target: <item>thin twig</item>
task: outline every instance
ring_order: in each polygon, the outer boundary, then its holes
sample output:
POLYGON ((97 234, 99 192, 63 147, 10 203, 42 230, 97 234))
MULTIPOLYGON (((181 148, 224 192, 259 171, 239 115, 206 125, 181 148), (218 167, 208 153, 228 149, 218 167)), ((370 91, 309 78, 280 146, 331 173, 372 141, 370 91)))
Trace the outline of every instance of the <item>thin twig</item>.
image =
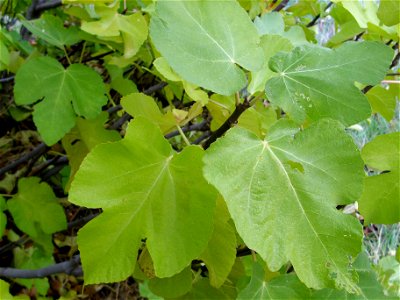
POLYGON ((209 139, 204 142, 203 148, 206 149, 218 138, 222 136, 231 126, 235 124, 240 116, 246 109, 250 107, 249 99, 244 99, 246 100, 242 103, 236 106, 235 110, 231 115, 217 130, 212 133, 209 139))
POLYGON ((396 55, 392 62, 390 66, 390 68, 393 68, 399 63, 400 59, 400 50, 396 55))
POLYGON ((43 181, 45 181, 51 177, 52 176, 60 172, 64 167, 64 165, 68 163, 68 158, 64 156, 59 158, 58 158, 56 162, 54 163, 54 167, 50 169, 45 172, 40 176, 43 181))
MULTIPOLYGON (((204 119, 202 122, 194 124, 187 126, 182 127, 181 129, 183 132, 198 131, 202 131, 207 129, 208 128, 206 119, 205 121, 204 119)), ((169 133, 164 136, 167 139, 177 136, 180 134, 178 130, 177 130, 169 133)))
POLYGON ((46 144, 42 143, 37 146, 30 152, 22 156, 18 159, 11 163, 0 169, 0 177, 1 177, 6 173, 14 169, 20 165, 40 155, 44 154, 47 150, 48 148, 46 144))
POLYGON ((362 32, 358 34, 354 37, 354 41, 359 41, 361 37, 365 34, 365 31, 362 31, 362 32))
POLYGON ((63 48, 65 55, 66 58, 69 65, 73 64, 72 63, 70 59, 66 48, 65 49, 65 45, 63 48))
POLYGON ((126 122, 132 118, 128 113, 124 113, 123 115, 110 126, 108 128, 112 130, 115 130, 119 128, 126 122))
POLYGON ((206 131, 206 132, 191 143, 194 145, 198 145, 200 144, 209 137, 211 136, 211 132, 210 131, 206 131))
MULTIPOLYGON (((145 93, 143 94, 150 95, 155 92, 159 90, 160 90, 167 85, 169 84, 165 82, 160 82, 155 85, 150 87, 142 92, 145 93)), ((118 111, 122 109, 122 107, 119 103, 118 105, 111 107, 106 111, 110 114, 118 111)))
POLYGON ((86 59, 82 60, 82 63, 84 63, 94 60, 100 59, 106 56, 114 53, 115 52, 114 50, 110 50, 110 51, 94 56, 90 57, 86 59))
MULTIPOLYGON (((94 213, 89 215, 70 222, 68 223, 66 231, 70 230, 74 228, 80 228, 100 214, 101 213, 94 213)), ((11 250, 16 247, 32 241, 30 237, 24 234, 24 235, 20 237, 17 241, 11 242, 1 247, 0 248, 0 254, 4 253, 11 250)))
POLYGON ((38 11, 42 12, 43 11, 58 7, 62 5, 62 1, 60 0, 52 0, 54 1, 50 1, 43 3, 37 5, 35 10, 38 11))
POLYGON ((80 255, 75 255, 71 260, 58 263, 43 268, 31 270, 26 269, 4 268, 0 268, 0 276, 11 278, 41 278, 46 277, 50 275, 62 273, 69 274, 67 275, 82 276, 83 274, 82 269, 80 265, 80 255))
POLYGON ((278 12, 284 8, 287 4, 290 1, 288 0, 283 0, 279 3, 280 4, 273 9, 274 12, 278 12))
POLYGON ((384 80, 382 81, 381 82, 381 83, 392 84, 400 84, 400 81, 398 80, 384 80))
POLYGON ((9 76, 11 77, 0 78, 0 83, 6 83, 10 82, 14 80, 15 76, 9 76))
POLYGON ((153 86, 152 86, 147 89, 143 91, 144 94, 149 95, 159 90, 160 90, 167 85, 169 84, 166 82, 161 82, 157 84, 153 86))
POLYGON ((175 126, 178 128, 178 131, 184 141, 187 146, 190 146, 190 142, 183 131, 182 132, 182 128, 178 125, 175 126))
MULTIPOLYGON (((110 129, 115 129, 113 130, 120 128, 124 123, 132 118, 129 114, 125 113, 121 116, 121 117, 108 127, 110 129)), ((143 94, 149 95, 155 92, 156 91, 161 89, 167 85, 167 83, 165 82, 161 82, 153 86, 142 92, 145 93, 143 94)), ((121 105, 118 105, 113 107, 106 111, 109 113, 115 112, 123 108, 122 107, 121 105)))
POLYGON ((76 227, 81 227, 99 215, 101 213, 95 213, 91 214, 82 218, 72 221, 68 223, 68 227, 67 230, 70 230, 76 227))
MULTIPOLYGON (((306 26, 307 27, 311 27, 316 24, 316 22, 320 19, 321 15, 320 13, 316 15, 306 26)), ((325 8, 324 11, 327 11, 333 4, 333 2, 329 2, 325 8)))

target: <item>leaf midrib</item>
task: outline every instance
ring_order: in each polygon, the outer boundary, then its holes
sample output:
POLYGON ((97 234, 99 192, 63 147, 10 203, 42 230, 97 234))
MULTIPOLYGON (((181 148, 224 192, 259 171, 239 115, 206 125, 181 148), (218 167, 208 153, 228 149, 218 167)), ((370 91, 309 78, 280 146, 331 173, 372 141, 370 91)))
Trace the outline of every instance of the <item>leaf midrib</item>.
POLYGON ((292 184, 291 180, 285 168, 279 159, 271 149, 268 144, 266 148, 269 152, 270 153, 272 158, 283 172, 292 191, 298 205, 306 219, 307 223, 309 224, 312 231, 323 248, 326 254, 329 258, 332 264, 336 267, 336 271, 340 273, 340 268, 336 265, 335 260, 333 260, 328 250, 322 241, 319 237, 319 235, 307 215, 301 202, 296 190, 292 184))
POLYGON ((167 158, 164 164, 164 165, 158 175, 153 182, 153 183, 143 198, 143 199, 139 205, 137 206, 136 210, 132 211, 129 218, 126 220, 125 224, 128 224, 125 226, 121 226, 119 232, 115 233, 114 237, 114 243, 110 243, 108 244, 112 246, 108 247, 105 254, 108 254, 114 244, 115 246, 116 242, 125 231, 127 227, 129 227, 133 220, 136 216, 137 214, 148 201, 147 201, 151 193, 164 173, 164 171, 169 164, 169 163, 171 159, 167 158))

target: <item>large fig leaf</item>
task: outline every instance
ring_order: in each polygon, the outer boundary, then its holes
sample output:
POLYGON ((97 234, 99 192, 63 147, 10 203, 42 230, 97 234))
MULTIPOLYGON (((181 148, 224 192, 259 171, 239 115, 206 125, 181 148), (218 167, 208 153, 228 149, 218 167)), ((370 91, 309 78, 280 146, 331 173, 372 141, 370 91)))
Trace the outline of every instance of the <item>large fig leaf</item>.
POLYGON ((152 17, 150 27, 150 35, 156 47, 165 58, 173 69, 185 80, 223 95, 230 95, 246 86, 246 75, 238 66, 254 71, 260 68, 263 62, 263 55, 261 49, 258 45, 259 39, 257 31, 246 12, 236 1, 230 0, 226 1, 157 1, 156 10, 152 17))
POLYGON ((86 284, 123 280, 133 273, 141 240, 146 238, 146 245, 154 264, 155 274, 159 277, 170 277, 179 272, 188 265, 205 250, 208 241, 212 234, 216 192, 205 180, 202 175, 202 163, 203 151, 197 146, 186 147, 179 155, 173 151, 169 143, 164 138, 158 126, 145 119, 138 117, 129 124, 125 138, 117 142, 99 145, 92 150, 84 160, 71 186, 69 200, 75 204, 92 208, 103 208, 103 213, 80 230, 78 236, 78 244, 81 254, 86 284))
POLYGON ((341 121, 344 125, 351 125, 367 118, 371 114, 371 109, 365 95, 355 86, 355 82, 374 85, 383 79, 392 60, 393 52, 389 47, 377 42, 363 42, 359 43, 347 43, 334 50, 313 46, 303 46, 295 48, 291 53, 279 53, 272 57, 269 64, 270 68, 279 75, 270 79, 266 85, 266 93, 272 103, 281 107, 296 121, 301 123, 307 120, 314 121, 328 117, 341 121))
POLYGON ((211 146, 205 157, 205 177, 220 191, 227 203, 230 212, 240 235, 248 246, 258 252, 272 271, 276 271, 290 259, 300 279, 308 286, 316 289, 332 286, 334 280, 337 287, 353 292, 358 289, 348 269, 349 263, 361 251, 362 228, 358 220, 337 210, 335 206, 356 201, 363 190, 363 163, 359 153, 350 137, 345 134, 344 129, 337 121, 325 120, 318 122, 301 132, 290 121, 282 120, 271 127, 265 140, 260 140, 254 133, 239 127, 231 129, 226 135, 211 146))

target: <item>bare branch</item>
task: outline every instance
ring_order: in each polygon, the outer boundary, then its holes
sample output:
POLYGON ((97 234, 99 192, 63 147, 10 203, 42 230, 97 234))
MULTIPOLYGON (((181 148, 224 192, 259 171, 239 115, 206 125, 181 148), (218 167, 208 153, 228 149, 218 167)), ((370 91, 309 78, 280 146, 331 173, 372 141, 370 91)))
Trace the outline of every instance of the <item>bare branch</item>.
POLYGON ((280 4, 273 9, 274 12, 278 12, 284 8, 287 4, 290 1, 288 0, 283 0, 279 3, 280 4))
MULTIPOLYGON (((312 21, 311 21, 305 26, 307 27, 311 27, 316 24, 316 22, 320 19, 321 15, 320 13, 318 14, 314 17, 312 21)), ((329 2, 327 6, 325 7, 324 11, 328 10, 333 4, 333 2, 329 2)))
MULTIPOLYGON (((165 82, 161 82, 154 85, 143 91, 144 94, 149 95, 150 95, 155 92, 159 90, 160 90, 167 85, 169 84, 165 82)), ((119 105, 114 106, 108 109, 107 111, 109 114, 113 113, 122 109, 122 107, 119 103, 119 105)))
POLYGON ((43 154, 47 151, 48 147, 43 143, 41 143, 30 152, 22 156, 18 159, 11 163, 0 169, 0 177, 2 176, 6 173, 14 169, 20 165, 34 158, 43 154))
MULTIPOLYGON (((194 124, 187 126, 182 127, 182 131, 184 132, 197 131, 201 131, 206 130, 208 129, 207 122, 208 121, 204 120, 202 122, 194 124)), ((164 137, 167 139, 171 138, 180 134, 178 130, 176 130, 165 135, 164 137)))
POLYGON ((231 115, 224 123, 224 124, 211 134, 210 139, 206 140, 203 146, 204 149, 207 149, 215 140, 223 135, 231 126, 235 124, 240 116, 246 109, 250 107, 250 100, 246 98, 244 102, 237 105, 235 110, 231 115))
POLYGON ((0 83, 6 83, 10 82, 14 80, 15 76, 9 76, 11 77, 0 78, 0 83))
POLYGON ((7 268, 0 268, 0 276, 12 278, 42 278, 51 275, 60 273, 64 273, 70 275, 79 276, 83 275, 82 269, 80 265, 80 255, 76 255, 71 260, 59 263, 46 267, 38 269, 32 270, 23 269, 7 268))
MULTIPOLYGON (((132 118, 129 114, 125 113, 121 116, 121 117, 110 126, 109 125, 109 129, 117 129, 121 127, 124 123, 132 118)), ((143 92, 144 94, 149 95, 161 89, 167 85, 169 83, 164 82, 160 82, 160 83, 150 87, 144 91, 143 92)), ((106 111, 109 113, 115 112, 123 108, 122 107, 121 105, 117 105, 106 111)))
POLYGON ((42 3, 41 3, 37 5, 35 10, 40 12, 43 11, 54 8, 58 7, 62 5, 62 1, 60 0, 52 0, 54 1, 49 1, 42 3))

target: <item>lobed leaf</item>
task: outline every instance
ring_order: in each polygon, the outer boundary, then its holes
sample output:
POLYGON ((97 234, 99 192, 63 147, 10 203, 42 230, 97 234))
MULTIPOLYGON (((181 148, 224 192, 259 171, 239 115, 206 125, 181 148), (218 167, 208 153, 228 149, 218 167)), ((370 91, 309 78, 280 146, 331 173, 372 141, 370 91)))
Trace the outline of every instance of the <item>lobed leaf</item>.
POLYGON ((30 21, 26 20, 23 20, 22 23, 28 30, 38 37, 55 46, 61 49, 64 49, 64 46, 69 46, 79 42, 80 38, 79 34, 79 30, 75 27, 65 28, 61 19, 57 17, 50 15, 44 15, 42 18, 30 21))
POLYGON ((190 82, 223 95, 230 95, 245 87, 246 79, 244 72, 238 66, 254 71, 260 68, 262 63, 262 52, 258 45, 259 41, 257 32, 245 10, 235 1, 157 1, 156 10, 151 19, 150 28, 150 35, 155 45, 171 66, 182 78, 190 82))
POLYGON ((336 210, 336 205, 354 202, 362 193, 363 164, 355 145, 338 122, 331 120, 323 120, 300 132, 291 122, 281 120, 271 127, 265 140, 261 140, 253 133, 245 129, 237 127, 229 130, 227 134, 212 145, 205 155, 204 175, 219 191, 224 197, 239 234, 248 247, 258 252, 272 271, 276 271, 290 259, 299 277, 307 286, 318 289, 332 285, 334 280, 337 287, 353 292, 357 291, 355 280, 348 268, 351 261, 360 251, 362 235, 361 226, 357 220, 336 210))
POLYGON ((212 233, 216 192, 204 179, 201 172, 203 152, 198 146, 187 147, 178 154, 173 151, 170 145, 164 138, 158 126, 143 118, 137 117, 129 124, 125 138, 118 142, 99 145, 85 158, 71 186, 69 200, 75 204, 92 208, 103 208, 103 213, 81 229, 78 234, 78 243, 81 253, 86 283, 121 281, 133 273, 141 240, 146 238, 146 245, 154 264, 155 274, 159 277, 170 277, 179 272, 203 252, 212 233))
POLYGON ((25 232, 33 238, 40 238, 41 235, 46 234, 48 235, 67 228, 65 213, 63 209, 57 201, 57 199, 49 185, 44 182, 40 182, 40 178, 36 177, 30 177, 28 178, 21 178, 18 182, 18 193, 15 195, 7 202, 8 208, 18 228, 25 232))
POLYGON ((279 53, 270 59, 269 67, 279 75, 269 80, 266 85, 266 93, 272 103, 282 108, 297 122, 302 123, 307 120, 314 121, 328 117, 341 121, 344 125, 351 125, 366 119, 371 113, 371 109, 366 98, 353 83, 357 82, 374 85, 383 79, 390 64, 393 54, 392 49, 380 43, 374 42, 359 42, 357 43, 346 43, 334 50, 313 46, 304 46, 295 48, 291 53, 279 53))
POLYGON ((21 105, 31 104, 43 98, 41 101, 34 106, 33 119, 36 126, 45 143, 51 145, 60 140, 75 124, 76 115, 82 116, 86 118, 94 118, 101 112, 101 108, 107 101, 105 94, 105 88, 102 79, 95 71, 90 68, 80 64, 72 64, 66 70, 55 58, 45 57, 41 57, 30 60, 21 67, 16 75, 14 90, 15 100, 16 104, 21 105))

